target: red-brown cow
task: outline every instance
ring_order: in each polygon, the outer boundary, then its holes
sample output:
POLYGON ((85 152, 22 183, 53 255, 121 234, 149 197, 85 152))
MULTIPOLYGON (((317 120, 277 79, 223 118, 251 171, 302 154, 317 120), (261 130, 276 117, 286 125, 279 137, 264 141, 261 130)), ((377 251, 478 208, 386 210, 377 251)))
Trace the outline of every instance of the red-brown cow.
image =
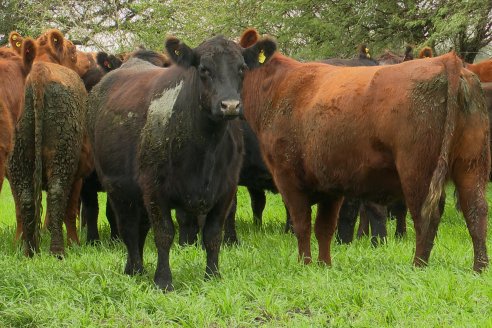
POLYGON ((492 58, 487 60, 486 60, 476 64, 465 64, 465 68, 471 71, 476 74, 482 83, 492 82, 492 58))
MULTIPOLYGON (((276 52, 269 61, 246 73, 242 93, 246 118, 258 137, 263 156, 292 217, 299 248, 299 258, 310 264, 311 204, 318 204, 315 233, 319 246, 319 262, 331 264, 330 243, 337 224, 337 216, 344 195, 368 198, 378 202, 404 198, 413 217, 417 240, 414 264, 420 267, 428 262, 439 222, 438 203, 448 176, 455 184, 461 206, 474 244, 474 269, 480 271, 488 265, 486 245, 487 202, 484 195, 490 169, 489 124, 482 93, 477 80, 463 68, 457 55, 450 54, 423 61, 411 61, 392 66, 358 67, 354 68, 338 67, 315 63, 301 63, 276 52)), ((252 46, 259 36, 255 30, 248 30, 242 35, 240 43, 243 47, 252 46)))
POLYGON ((74 45, 57 30, 50 30, 36 40, 37 52, 32 69, 26 82, 24 110, 16 126, 14 147, 9 162, 9 177, 18 215, 18 225, 22 225, 22 230, 28 256, 38 249, 38 226, 40 219, 41 188, 47 190, 47 210, 46 221, 51 234, 51 252, 62 255, 64 251, 63 233, 61 227, 64 218, 69 241, 78 242, 75 221, 78 210, 78 201, 83 177, 92 170, 92 160, 85 130, 85 110, 87 94, 81 79, 76 73, 77 52, 74 45))
POLYGON ((15 52, 7 48, 0 48, 0 192, 2 187, 5 174, 6 164, 7 158, 11 151, 15 124, 17 121, 21 111, 24 99, 24 86, 26 78, 31 69, 36 52, 33 40, 28 39, 23 42, 19 40, 19 53, 23 56, 20 56, 15 52))

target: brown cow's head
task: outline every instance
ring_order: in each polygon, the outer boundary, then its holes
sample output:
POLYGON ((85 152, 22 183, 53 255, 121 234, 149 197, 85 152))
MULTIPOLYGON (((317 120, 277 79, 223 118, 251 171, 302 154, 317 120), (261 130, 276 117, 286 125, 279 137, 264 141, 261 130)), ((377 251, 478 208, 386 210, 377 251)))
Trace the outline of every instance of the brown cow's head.
POLYGON ((77 66, 77 51, 75 45, 70 41, 64 38, 63 34, 59 30, 53 29, 46 32, 37 38, 38 48, 38 54, 36 60, 47 62, 56 63, 74 70, 79 73, 77 66))
POLYGON ((18 33, 12 32, 9 38, 11 42, 12 50, 3 47, 0 51, 0 59, 9 59, 16 60, 20 62, 19 56, 22 58, 21 71, 24 76, 28 75, 32 67, 32 65, 37 53, 35 41, 30 38, 23 39, 18 33), (12 45, 13 41, 15 45, 12 45))
POLYGON ((217 36, 202 43, 196 48, 192 49, 178 39, 173 37, 169 38, 166 42, 166 49, 172 61, 182 67, 195 69, 199 77, 199 98, 202 109, 208 112, 215 118, 233 118, 242 114, 242 107, 240 98, 243 76, 246 69, 252 69, 267 61, 276 49, 276 43, 271 40, 264 40, 247 49, 243 49, 237 44, 221 36, 217 36))

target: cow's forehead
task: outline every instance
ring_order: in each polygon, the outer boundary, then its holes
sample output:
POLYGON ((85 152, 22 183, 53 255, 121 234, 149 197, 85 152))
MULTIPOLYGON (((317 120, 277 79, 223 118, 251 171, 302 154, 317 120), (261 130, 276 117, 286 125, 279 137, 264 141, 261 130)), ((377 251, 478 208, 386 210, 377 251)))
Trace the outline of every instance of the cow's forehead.
POLYGON ((198 46, 195 50, 198 55, 203 59, 207 58, 207 60, 217 60, 220 58, 228 58, 233 59, 237 58, 239 60, 242 56, 241 48, 234 42, 226 39, 222 36, 218 36, 204 42, 198 46))

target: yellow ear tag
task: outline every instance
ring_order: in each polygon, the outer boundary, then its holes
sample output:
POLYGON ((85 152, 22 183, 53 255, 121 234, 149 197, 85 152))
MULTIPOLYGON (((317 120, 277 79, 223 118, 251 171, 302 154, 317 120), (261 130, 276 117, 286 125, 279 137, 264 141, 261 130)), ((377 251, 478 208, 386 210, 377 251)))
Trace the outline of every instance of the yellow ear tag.
POLYGON ((368 52, 366 56, 368 57, 366 58, 371 58, 371 56, 368 52))
POLYGON ((58 42, 57 38, 52 39, 55 41, 53 42, 58 42))
POLYGON ((12 40, 15 40, 13 41, 17 40, 17 35, 13 35, 12 38, 12 40))
POLYGON ((264 50, 261 50, 258 56, 258 60, 260 64, 263 64, 265 62, 266 58, 265 53, 264 55, 264 50))
POLYGON ((174 52, 178 57, 180 55, 180 51, 179 50, 175 50, 174 52))
POLYGON ((368 53, 369 53, 369 49, 367 48, 365 48, 365 52, 368 53))
POLYGON ((20 48, 21 46, 21 42, 16 42, 16 47, 20 48))

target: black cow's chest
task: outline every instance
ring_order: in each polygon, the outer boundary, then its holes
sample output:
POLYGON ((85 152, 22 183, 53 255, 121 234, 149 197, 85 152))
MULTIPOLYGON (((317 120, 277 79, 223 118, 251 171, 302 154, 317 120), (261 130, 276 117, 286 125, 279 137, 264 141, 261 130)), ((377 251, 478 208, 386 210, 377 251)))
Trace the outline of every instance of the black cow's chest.
POLYGON ((239 163, 234 163, 233 156, 234 148, 231 140, 226 139, 217 144, 211 144, 206 147, 202 146, 198 147, 192 144, 187 147, 182 148, 180 152, 174 152, 169 164, 171 168, 163 171, 163 177, 165 181, 165 191, 174 205, 193 213, 202 214, 209 212, 230 186, 235 165, 239 163))

